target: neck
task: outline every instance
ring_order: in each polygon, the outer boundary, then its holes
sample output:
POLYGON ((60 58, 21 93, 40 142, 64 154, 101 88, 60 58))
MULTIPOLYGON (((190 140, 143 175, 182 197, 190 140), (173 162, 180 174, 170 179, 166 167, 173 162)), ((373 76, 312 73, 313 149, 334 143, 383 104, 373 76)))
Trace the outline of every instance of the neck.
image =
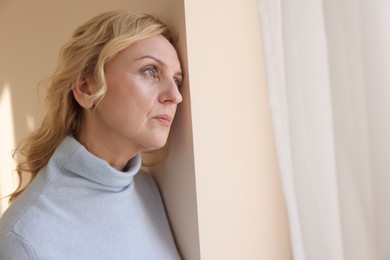
POLYGON ((81 131, 79 135, 75 137, 89 152, 98 157, 106 161, 114 168, 120 171, 122 171, 130 159, 140 152, 135 149, 129 149, 129 145, 127 145, 122 142, 117 141, 113 138, 106 137, 102 137, 97 133, 90 134, 86 131, 81 131))

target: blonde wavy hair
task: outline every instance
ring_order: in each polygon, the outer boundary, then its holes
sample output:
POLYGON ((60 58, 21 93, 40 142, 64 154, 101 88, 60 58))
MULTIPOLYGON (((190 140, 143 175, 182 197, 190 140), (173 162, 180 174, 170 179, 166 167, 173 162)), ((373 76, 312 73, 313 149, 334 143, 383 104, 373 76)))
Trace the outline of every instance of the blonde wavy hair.
POLYGON ((56 148, 66 135, 78 135, 82 124, 83 116, 83 110, 73 97, 72 88, 77 81, 84 76, 93 73, 101 88, 92 96, 92 100, 97 103, 104 97, 107 89, 104 70, 105 64, 118 54, 118 53, 137 41, 161 34, 174 45, 175 38, 170 29, 162 22, 152 15, 120 11, 114 11, 101 14, 93 18, 82 25, 74 32, 69 42, 65 44, 61 50, 56 71, 48 80, 48 90, 46 98, 47 113, 40 127, 36 130, 16 148, 13 155, 17 162, 16 172, 19 178, 19 184, 15 191, 10 195, 9 202, 12 203, 25 189, 32 181, 40 170, 46 165, 56 148), (22 185, 24 180, 23 173, 29 173, 31 177, 27 185, 22 185))

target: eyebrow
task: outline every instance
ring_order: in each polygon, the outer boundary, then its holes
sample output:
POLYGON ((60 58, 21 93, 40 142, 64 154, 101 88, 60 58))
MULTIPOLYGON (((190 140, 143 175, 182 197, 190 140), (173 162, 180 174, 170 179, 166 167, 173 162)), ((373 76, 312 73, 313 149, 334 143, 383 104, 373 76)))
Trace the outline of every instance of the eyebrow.
MULTIPOLYGON (((162 66, 164 67, 168 67, 166 66, 168 65, 161 60, 153 56, 149 55, 145 55, 141 57, 140 57, 135 60, 136 61, 144 59, 152 59, 154 60, 162 66)), ((177 76, 183 77, 183 74, 181 70, 174 74, 177 76)))

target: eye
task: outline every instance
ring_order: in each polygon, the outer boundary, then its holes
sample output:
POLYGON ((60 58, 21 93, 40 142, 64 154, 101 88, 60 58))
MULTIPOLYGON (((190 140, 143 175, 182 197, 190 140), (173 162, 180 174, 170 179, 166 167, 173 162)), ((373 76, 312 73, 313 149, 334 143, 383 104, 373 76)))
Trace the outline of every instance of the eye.
POLYGON ((175 83, 178 89, 179 88, 180 89, 182 85, 182 80, 178 79, 174 79, 175 81, 175 83))
POLYGON ((147 76, 155 78, 159 78, 160 73, 158 68, 155 66, 149 66, 145 68, 140 69, 142 70, 140 71, 145 74, 147 76))

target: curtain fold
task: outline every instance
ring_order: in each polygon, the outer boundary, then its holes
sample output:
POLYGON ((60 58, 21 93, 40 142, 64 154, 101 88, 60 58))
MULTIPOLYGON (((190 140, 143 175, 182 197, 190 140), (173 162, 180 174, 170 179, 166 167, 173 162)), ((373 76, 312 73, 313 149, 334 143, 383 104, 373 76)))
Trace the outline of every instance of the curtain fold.
POLYGON ((284 191, 288 210, 294 259, 336 260, 340 259, 361 260, 390 259, 390 251, 386 245, 390 238, 390 206, 389 202, 390 162, 387 158, 390 153, 390 75, 386 70, 390 65, 390 52, 386 48, 390 42, 390 19, 385 10, 390 11, 390 2, 382 0, 367 1, 337 0, 298 0, 294 1, 272 0, 258 0, 268 81, 270 101, 284 191))
POLYGON ((373 210, 371 160, 368 116, 365 82, 365 70, 363 62, 362 29, 362 13, 361 6, 350 0, 329 0, 324 2, 324 9, 328 49, 329 49, 328 58, 329 64, 333 109, 333 116, 337 164, 337 171, 340 207, 344 246, 346 250, 346 259, 377 259, 374 248, 373 219, 373 210))

